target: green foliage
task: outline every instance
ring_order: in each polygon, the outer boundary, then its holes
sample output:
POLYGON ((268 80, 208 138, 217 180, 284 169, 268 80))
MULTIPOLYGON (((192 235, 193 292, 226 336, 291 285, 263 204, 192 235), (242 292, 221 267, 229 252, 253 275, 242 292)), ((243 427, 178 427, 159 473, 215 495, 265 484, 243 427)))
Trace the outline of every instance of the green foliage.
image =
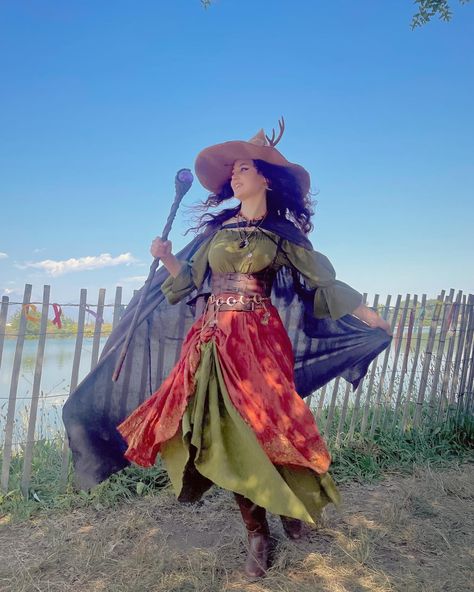
MULTIPOLYGON (((433 17, 437 16, 442 20, 446 22, 451 20, 452 16, 452 12, 448 0, 415 0, 415 4, 417 4, 418 12, 413 17, 411 25, 412 29, 423 26, 429 22, 433 17)), ((459 0, 460 4, 465 4, 471 0, 459 0)))
MULTIPOLYGON (((48 334, 60 336, 77 332, 77 322, 63 315, 61 317, 62 327, 60 330, 49 318, 47 324, 47 332, 48 334)), ((26 337, 38 337, 40 333, 41 321, 41 311, 30 309, 28 312, 28 318, 26 325, 26 337)), ((8 320, 7 337, 9 334, 14 335, 18 334, 22 313, 20 309, 8 320)))
MULTIPOLYGON (((63 314, 61 316, 61 328, 54 324, 52 319, 48 319, 47 323, 46 332, 48 337, 54 337, 65 338, 77 334, 78 326, 77 322, 63 314)), ((28 312, 28 319, 26 324, 25 339, 36 339, 40 336, 41 322, 41 315, 40 311, 30 308, 28 312)), ((16 337, 19 331, 22 311, 18 310, 8 321, 6 329, 6 337, 16 337)), ((84 325, 84 336, 88 337, 93 336, 95 327, 94 323, 84 325)), ((109 335, 112 329, 112 323, 103 323, 101 326, 101 336, 109 335)))
MULTIPOLYGON (((426 24, 433 18, 437 16, 442 20, 446 22, 451 20, 452 16, 450 5, 448 0, 414 0, 414 3, 417 5, 418 11, 412 18, 411 27, 413 29, 420 27, 426 24)), ((212 3, 212 0, 200 0, 202 6, 206 9, 210 7, 212 3)), ((465 4, 471 1, 469 0, 458 0, 460 4, 465 4)))

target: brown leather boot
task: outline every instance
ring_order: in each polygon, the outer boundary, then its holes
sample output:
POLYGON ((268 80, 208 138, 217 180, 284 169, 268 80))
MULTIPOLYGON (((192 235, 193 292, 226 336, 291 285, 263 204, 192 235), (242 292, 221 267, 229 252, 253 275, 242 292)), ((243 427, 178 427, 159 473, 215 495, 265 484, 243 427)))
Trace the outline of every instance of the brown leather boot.
POLYGON ((260 507, 247 498, 239 494, 233 493, 237 502, 248 533, 249 551, 246 562, 245 569, 246 575, 251 578, 264 576, 268 567, 268 561, 270 542, 268 524, 266 520, 266 512, 264 508, 260 507))
POLYGON ((301 538, 303 533, 303 524, 301 520, 284 516, 280 516, 281 521, 285 532, 287 536, 291 539, 296 540, 301 538))

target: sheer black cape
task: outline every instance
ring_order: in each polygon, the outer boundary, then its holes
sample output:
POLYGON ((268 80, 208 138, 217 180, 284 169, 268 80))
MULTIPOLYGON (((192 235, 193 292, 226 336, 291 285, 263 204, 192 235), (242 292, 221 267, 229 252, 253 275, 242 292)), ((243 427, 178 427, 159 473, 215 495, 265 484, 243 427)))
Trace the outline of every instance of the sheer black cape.
MULTIPOLYGON (((178 359, 182 342, 190 327, 200 315, 210 291, 209 285, 210 271, 201 287, 177 305, 170 305, 159 288, 169 274, 162 266, 155 274, 141 313, 119 380, 113 383, 112 376, 122 345, 139 299, 139 292, 132 298, 120 321, 106 342, 98 364, 70 395, 63 408, 63 418, 73 457, 76 484, 83 489, 89 489, 130 463, 123 455, 127 446, 116 428, 136 407, 157 390, 178 359)), ((370 362, 390 344, 392 338, 381 328, 372 328, 349 313, 338 320, 315 318, 313 314, 314 289, 309 289, 300 274, 292 268, 283 267, 277 272, 271 296, 292 342, 295 361, 294 374, 296 390, 304 398, 337 376, 341 376, 352 384, 355 389, 367 372, 370 362)), ((311 242, 287 219, 267 218, 261 227, 301 246, 311 249, 311 242)), ((198 235, 176 255, 181 260, 190 259, 197 249, 216 232, 217 227, 198 235)))

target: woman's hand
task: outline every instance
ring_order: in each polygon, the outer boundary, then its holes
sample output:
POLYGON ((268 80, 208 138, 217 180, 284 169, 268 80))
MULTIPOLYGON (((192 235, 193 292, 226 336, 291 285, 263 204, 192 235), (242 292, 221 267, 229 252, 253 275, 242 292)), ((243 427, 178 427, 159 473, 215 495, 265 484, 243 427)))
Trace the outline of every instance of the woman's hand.
POLYGON ((182 264, 172 253, 172 244, 170 240, 163 241, 160 237, 156 237, 152 242, 150 248, 150 252, 155 259, 158 257, 162 262, 172 276, 175 277, 181 272, 182 264))
POLYGON ((151 255, 155 258, 159 258, 165 263, 172 255, 172 242, 169 240, 163 241, 160 237, 156 237, 152 242, 150 247, 150 251, 151 255))
POLYGON ((372 309, 368 307, 364 304, 360 304, 358 308, 353 311, 352 314, 368 324, 371 328, 380 328, 386 331, 390 335, 392 336, 391 325, 376 312, 372 309))
POLYGON ((378 315, 376 316, 378 317, 375 323, 376 324, 369 323, 371 327, 377 328, 378 327, 384 330, 390 335, 392 335, 391 325, 384 319, 378 315))

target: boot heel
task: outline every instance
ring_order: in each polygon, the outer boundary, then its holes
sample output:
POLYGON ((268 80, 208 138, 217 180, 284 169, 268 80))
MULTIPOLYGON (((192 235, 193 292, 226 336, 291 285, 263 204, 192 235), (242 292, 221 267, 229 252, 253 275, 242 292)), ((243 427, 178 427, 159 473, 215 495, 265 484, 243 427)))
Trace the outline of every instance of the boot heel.
POLYGON ((290 518, 285 516, 280 516, 281 521, 285 532, 288 538, 293 540, 297 540, 301 538, 303 534, 303 525, 302 521, 294 518, 290 518))

